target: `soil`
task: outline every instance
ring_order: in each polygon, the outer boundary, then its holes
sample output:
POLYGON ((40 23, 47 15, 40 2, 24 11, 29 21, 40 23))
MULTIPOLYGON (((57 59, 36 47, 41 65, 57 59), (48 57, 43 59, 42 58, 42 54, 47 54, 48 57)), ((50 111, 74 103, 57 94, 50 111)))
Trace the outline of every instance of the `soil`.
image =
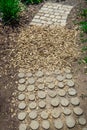
MULTIPOLYGON (((38 11, 39 9, 43 4, 44 3, 37 5, 29 5, 27 10, 23 13, 20 20, 20 24, 15 27, 7 26, 5 25, 4 27, 2 23, 0 23, 0 114, 0 130, 17 130, 18 128, 18 123, 19 123, 15 115, 16 107, 14 103, 11 102, 14 101, 14 97, 15 95, 13 94, 15 90, 17 87, 16 81, 17 79, 17 72, 19 68, 20 67, 16 64, 17 65, 12 64, 12 58, 14 58, 17 52, 17 43, 19 35, 21 32, 22 29, 23 31, 27 27, 34 16, 38 11), (13 52, 15 53, 12 53, 13 52)), ((87 108, 86 110, 87 102, 87 65, 83 63, 79 64, 78 63, 79 59, 81 59, 85 54, 82 53, 79 57, 79 58, 74 59, 71 63, 72 64, 72 68, 75 78, 75 80, 77 84, 76 89, 78 89, 79 95, 81 99, 81 105, 85 113, 86 120, 87 118, 87 108)), ((82 19, 77 15, 79 10, 79 6, 73 10, 75 15, 73 17, 73 13, 71 13, 68 19, 68 23, 67 26, 69 29, 76 28, 78 31, 78 26, 77 26, 72 22, 74 21, 78 21, 82 19)), ((80 51, 83 45, 78 39, 77 41, 78 46, 79 44, 79 49, 80 51)), ((87 43, 84 44, 87 45, 87 43)))

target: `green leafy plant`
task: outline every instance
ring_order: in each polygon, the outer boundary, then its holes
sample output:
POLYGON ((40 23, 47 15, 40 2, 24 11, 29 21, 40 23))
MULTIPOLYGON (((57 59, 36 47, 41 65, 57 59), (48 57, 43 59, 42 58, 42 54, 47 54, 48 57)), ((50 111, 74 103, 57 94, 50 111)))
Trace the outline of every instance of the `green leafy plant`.
POLYGON ((84 17, 86 20, 87 16, 87 9, 83 9, 80 15, 84 17))
POLYGON ((87 33, 87 22, 85 21, 84 21, 80 23, 81 27, 81 30, 85 33, 87 33))
POLYGON ((83 59, 86 64, 87 62, 87 57, 86 57, 83 59))
POLYGON ((4 23, 9 23, 10 22, 11 23, 15 21, 18 21, 19 20, 19 16, 21 11, 21 7, 20 0, 0 0, 0 11, 2 15, 2 19, 4 23))
POLYGON ((85 47, 82 47, 82 51, 87 51, 87 46, 83 46, 85 47))
POLYGON ((28 4, 37 4, 43 1, 41 0, 25 0, 25 3, 28 4))

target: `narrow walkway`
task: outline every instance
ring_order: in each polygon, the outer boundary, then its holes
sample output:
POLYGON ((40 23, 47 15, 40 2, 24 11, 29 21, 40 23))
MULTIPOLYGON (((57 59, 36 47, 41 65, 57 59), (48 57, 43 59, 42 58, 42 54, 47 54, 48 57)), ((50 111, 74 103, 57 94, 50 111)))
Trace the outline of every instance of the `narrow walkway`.
POLYGON ((39 26, 44 25, 58 25, 65 26, 66 24, 67 18, 70 12, 73 7, 73 6, 68 5, 64 5, 61 3, 62 4, 57 3, 53 3, 49 2, 50 3, 45 3, 38 13, 37 14, 33 19, 30 25, 41 25, 39 26))

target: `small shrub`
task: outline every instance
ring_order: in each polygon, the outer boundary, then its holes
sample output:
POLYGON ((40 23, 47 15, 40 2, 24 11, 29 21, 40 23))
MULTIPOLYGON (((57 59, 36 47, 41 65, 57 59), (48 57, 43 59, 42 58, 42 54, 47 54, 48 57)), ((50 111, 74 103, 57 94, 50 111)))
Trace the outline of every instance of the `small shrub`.
POLYGON ((80 15, 84 17, 86 20, 87 16, 87 9, 83 9, 80 15))
POLYGON ((37 4, 43 1, 41 0, 25 0, 25 3, 28 4, 37 4))
POLYGON ((19 19, 19 15, 21 10, 20 1, 21 0, 0 0, 0 11, 2 14, 2 19, 4 23, 8 23, 11 22, 9 23, 16 21, 20 20, 19 19))

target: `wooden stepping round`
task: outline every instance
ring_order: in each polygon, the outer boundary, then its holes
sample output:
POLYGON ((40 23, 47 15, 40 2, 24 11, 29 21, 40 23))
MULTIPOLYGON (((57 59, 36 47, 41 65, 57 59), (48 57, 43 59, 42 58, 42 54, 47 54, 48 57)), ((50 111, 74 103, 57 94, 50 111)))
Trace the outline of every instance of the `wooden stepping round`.
POLYGON ((42 90, 44 89, 44 84, 39 84, 38 87, 41 91, 42 90))
POLYGON ((79 120, 78 120, 80 125, 85 125, 86 123, 86 119, 82 117, 80 117, 79 120))
POLYGON ((53 107, 57 107, 59 105, 59 101, 58 98, 55 98, 51 100, 51 104, 53 107))
POLYGON ((28 88, 27 89, 29 92, 34 91, 35 87, 34 85, 30 85, 26 87, 28 88))
POLYGON ((65 107, 67 107, 69 105, 69 101, 65 98, 62 98, 61 101, 61 105, 65 107))
POLYGON ((43 122, 42 120, 42 128, 45 128, 43 129, 48 130, 50 128, 50 124, 48 120, 44 120, 43 122))
POLYGON ((81 104, 80 103, 80 101, 78 97, 73 97, 75 98, 71 98, 71 104, 76 106, 77 105, 81 104))
POLYGON ((64 86, 63 82, 59 82, 58 85, 59 88, 64 88, 64 86))
POLYGON ((40 101, 39 104, 40 109, 41 108, 45 108, 46 107, 46 103, 44 101, 40 101))
POLYGON ((64 97, 66 94, 65 90, 58 90, 58 95, 62 97, 64 97))
POLYGON ((35 96, 36 95, 32 94, 30 95, 29 96, 29 100, 31 101, 35 100, 35 96))
POLYGON ((57 95, 56 91, 54 91, 50 90, 48 94, 51 98, 53 98, 57 95))
POLYGON ((46 111, 42 111, 41 114, 41 118, 43 119, 47 119, 48 117, 48 113, 46 111))
POLYGON ((69 87, 68 92, 70 96, 74 96, 78 93, 77 92, 74 88, 70 88, 69 87))
POLYGON ((29 108, 31 109, 35 109, 37 105, 36 102, 33 102, 29 104, 29 108))
POLYGON ((71 110, 67 108, 64 108, 63 113, 68 116, 69 115, 71 114, 71 110))
POLYGON ((25 124, 20 124, 19 126, 19 130, 27 130, 27 125, 25 124))
POLYGON ((21 84, 22 85, 18 85, 18 90, 21 92, 25 91, 26 87, 25 85, 21 84))
POLYGON ((79 107, 74 107, 76 108, 73 108, 75 114, 79 116, 83 114, 83 110, 79 107))
POLYGON ((46 93, 43 91, 38 91, 38 96, 41 100, 42 99, 46 98, 46 93))
POLYGON ((70 117, 66 117, 66 124, 68 128, 73 128, 75 125, 76 124, 74 119, 72 118, 74 117, 68 116, 70 117))
POLYGON ((23 72, 19 72, 21 73, 18 73, 18 77, 21 78, 25 77, 25 74, 23 72))
POLYGON ((54 89, 55 87, 56 86, 52 83, 51 82, 48 86, 49 89, 54 89))
POLYGON ((54 123, 55 128, 58 129, 58 130, 63 128, 63 122, 59 119, 57 120, 55 120, 54 123))
POLYGON ((32 130, 38 130, 39 126, 39 123, 36 121, 31 121, 30 126, 32 130))
POLYGON ((55 109, 53 110, 52 111, 51 115, 52 113, 52 117, 56 118, 55 119, 59 117, 61 114, 60 110, 55 109))
POLYGON ((30 119, 36 119, 37 117, 37 111, 31 111, 29 114, 30 119))
POLYGON ((18 107, 20 110, 24 110, 26 107, 26 103, 24 102, 20 102, 22 103, 19 103, 18 107))
POLYGON ((18 118, 21 122, 22 121, 26 118, 26 112, 21 112, 19 113, 18 114, 18 118))
POLYGON ((25 83, 25 79, 24 78, 20 78, 22 79, 19 79, 19 83, 21 84, 25 83))
POLYGON ((20 94, 18 97, 18 100, 23 101, 25 99, 25 95, 24 94, 20 94))

